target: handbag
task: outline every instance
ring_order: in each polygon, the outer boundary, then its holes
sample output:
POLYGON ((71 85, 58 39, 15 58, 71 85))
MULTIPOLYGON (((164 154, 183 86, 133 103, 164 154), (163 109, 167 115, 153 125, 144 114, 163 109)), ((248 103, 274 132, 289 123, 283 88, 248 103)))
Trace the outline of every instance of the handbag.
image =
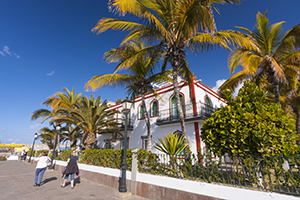
POLYGON ((62 177, 64 177, 67 167, 64 167, 62 170, 62 177))
POLYGON ((47 160, 46 163, 48 168, 51 164, 51 160, 47 160))

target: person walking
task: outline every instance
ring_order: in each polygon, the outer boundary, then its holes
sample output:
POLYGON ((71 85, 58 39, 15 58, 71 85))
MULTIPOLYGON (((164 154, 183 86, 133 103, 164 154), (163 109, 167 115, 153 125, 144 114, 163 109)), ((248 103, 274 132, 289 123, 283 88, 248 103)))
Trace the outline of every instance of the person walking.
POLYGON ((24 160, 25 152, 25 150, 23 149, 20 155, 19 161, 20 160, 24 160))
POLYGON ((44 172, 45 172, 49 162, 51 162, 51 161, 46 152, 42 152, 38 157, 33 160, 37 161, 37 163, 35 175, 34 185, 33 185, 34 187, 39 186, 40 186, 41 182, 43 178, 44 172))
POLYGON ((67 161, 68 164, 63 172, 63 178, 65 175, 64 181, 61 185, 61 186, 63 189, 66 185, 66 181, 67 183, 69 177, 70 175, 71 188, 74 189, 74 174, 76 173, 77 177, 79 174, 79 169, 77 163, 78 157, 76 156, 76 152, 77 151, 73 150, 67 161))

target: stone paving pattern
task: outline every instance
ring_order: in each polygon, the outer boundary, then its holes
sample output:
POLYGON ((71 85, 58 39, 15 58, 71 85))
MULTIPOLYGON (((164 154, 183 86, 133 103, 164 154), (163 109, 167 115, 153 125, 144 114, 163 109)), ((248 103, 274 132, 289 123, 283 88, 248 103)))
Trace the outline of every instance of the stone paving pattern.
MULTIPOLYGON (((29 164, 23 161, 0 161, 0 200, 55 200, 65 199, 68 200, 116 200, 120 199, 113 195, 117 190, 112 188, 91 182, 75 176, 75 180, 76 184, 72 190, 68 182, 65 188, 61 188, 60 185, 62 183, 63 179, 60 172, 47 169, 44 175, 42 183, 40 187, 33 187, 35 170, 36 164, 29 164)), ((146 200, 148 199, 133 195, 130 197, 126 200, 146 200)))

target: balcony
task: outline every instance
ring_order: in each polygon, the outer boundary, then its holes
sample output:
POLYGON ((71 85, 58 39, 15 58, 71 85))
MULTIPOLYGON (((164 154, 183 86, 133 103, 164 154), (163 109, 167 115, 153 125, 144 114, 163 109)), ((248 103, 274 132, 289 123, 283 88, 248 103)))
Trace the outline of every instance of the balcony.
MULTIPOLYGON (((214 108, 201 102, 197 102, 199 103, 196 103, 197 108, 197 112, 198 113, 194 114, 193 109, 193 104, 187 104, 185 107, 185 111, 184 113, 186 122, 189 121, 203 120, 203 121, 209 118, 213 112, 214 113, 217 109, 218 108, 214 108)), ((178 112, 177 114, 177 110, 173 110, 173 112, 171 112, 171 109, 165 109, 167 110, 163 110, 159 111, 159 115, 156 122, 157 125, 164 125, 178 123, 180 122, 178 112)))
MULTIPOLYGON (((127 125, 127 130, 129 131, 133 131, 133 124, 131 119, 130 121, 127 125)), ((119 129, 120 131, 124 131, 125 129, 125 124, 124 120, 120 126, 119 124, 119 129)))

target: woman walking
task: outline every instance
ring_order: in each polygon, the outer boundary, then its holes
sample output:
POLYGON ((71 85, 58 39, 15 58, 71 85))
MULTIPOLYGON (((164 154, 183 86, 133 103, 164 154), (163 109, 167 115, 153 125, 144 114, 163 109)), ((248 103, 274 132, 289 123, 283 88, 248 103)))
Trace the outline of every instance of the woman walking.
POLYGON ((67 161, 68 164, 67 165, 63 173, 63 176, 65 176, 64 181, 60 186, 64 188, 69 177, 70 174, 71 189, 72 188, 73 190, 74 186, 74 174, 76 173, 77 177, 79 175, 79 171, 77 163, 78 157, 76 155, 76 151, 74 150, 69 157, 67 161))
POLYGON ((47 164, 48 162, 52 162, 51 161, 46 152, 42 152, 38 157, 33 160, 37 161, 35 176, 34 187, 39 186, 40 186, 41 182, 43 178, 44 172, 45 172, 48 165, 47 164))

